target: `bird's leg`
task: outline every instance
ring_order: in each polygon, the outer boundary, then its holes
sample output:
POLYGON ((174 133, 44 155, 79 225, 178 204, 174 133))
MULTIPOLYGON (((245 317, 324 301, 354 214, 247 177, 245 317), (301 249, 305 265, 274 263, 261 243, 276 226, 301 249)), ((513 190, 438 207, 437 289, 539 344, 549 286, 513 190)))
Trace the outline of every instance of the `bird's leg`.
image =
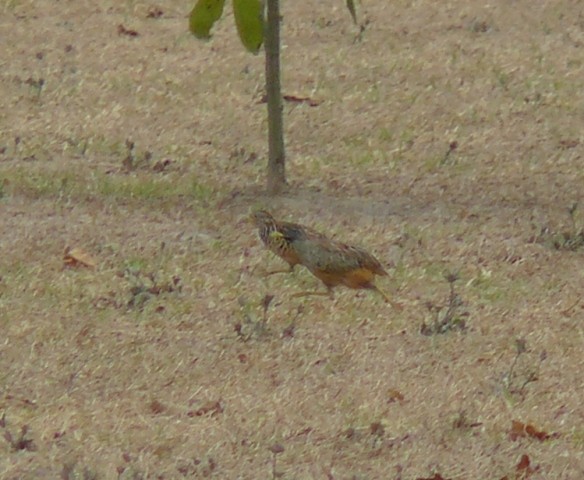
POLYGON ((267 272, 265 275, 266 277, 274 274, 285 273, 292 273, 294 269, 294 265, 289 265, 291 266, 287 269, 281 269, 267 272))
POLYGON ((329 292, 309 291, 303 291, 305 292, 300 292, 296 293, 291 296, 292 298, 296 298, 305 296, 309 296, 313 295, 317 296, 330 296, 329 292))
POLYGON ((332 299, 333 297, 333 293, 332 288, 328 287, 326 292, 318 291, 309 291, 299 292, 292 295, 292 298, 296 298, 305 296, 309 296, 313 295, 318 296, 328 296, 332 299))
POLYGON ((377 287, 374 287, 374 290, 380 294, 384 299, 385 300, 387 304, 388 303, 395 309, 399 311, 403 311, 403 306, 400 304, 394 301, 385 293, 377 287))

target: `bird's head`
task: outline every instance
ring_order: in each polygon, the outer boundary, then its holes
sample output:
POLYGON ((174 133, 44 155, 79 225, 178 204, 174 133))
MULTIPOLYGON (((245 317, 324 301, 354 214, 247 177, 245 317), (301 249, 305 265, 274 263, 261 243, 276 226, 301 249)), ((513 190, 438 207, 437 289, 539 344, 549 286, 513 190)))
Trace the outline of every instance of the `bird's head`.
POLYGON ((249 215, 249 221, 257 227, 261 227, 275 222, 273 216, 266 210, 256 210, 249 215))

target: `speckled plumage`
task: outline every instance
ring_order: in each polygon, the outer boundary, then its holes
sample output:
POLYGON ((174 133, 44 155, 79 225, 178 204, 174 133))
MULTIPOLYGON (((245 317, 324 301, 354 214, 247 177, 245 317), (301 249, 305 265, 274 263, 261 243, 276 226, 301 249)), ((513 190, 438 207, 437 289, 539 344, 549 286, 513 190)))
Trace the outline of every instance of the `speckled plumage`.
POLYGON ((287 245, 288 249, 293 250, 299 263, 307 267, 315 276, 321 280, 328 289, 341 285, 356 289, 377 289, 373 282, 376 275, 386 276, 387 272, 376 258, 360 247, 353 246, 329 239, 323 236, 317 238, 297 233, 296 231, 292 230, 271 235, 275 240, 280 239, 280 243, 287 245))
MULTIPOLYGON (((258 229, 258 234, 264 245, 271 251, 289 264, 289 271, 293 270, 295 266, 302 263, 295 251, 288 243, 282 240, 282 238, 292 237, 297 238, 319 238, 323 237, 321 234, 309 228, 299 224, 290 222, 278 221, 266 210, 259 210, 251 214, 251 219, 258 229), (280 235, 276 237, 271 234, 277 231, 280 235)), ((274 274, 279 272, 270 272, 274 274)))
MULTIPOLYGON (((259 231, 259 235, 266 247, 286 261, 290 266, 290 271, 299 264, 304 266, 327 287, 327 294, 332 295, 332 288, 341 285, 354 289, 369 289, 377 291, 390 303, 399 309, 385 294, 378 289, 374 282, 376 275, 386 276, 387 272, 378 260, 364 249, 327 238, 326 236, 312 229, 299 224, 275 220, 271 214, 263 209, 252 214, 252 218, 259 231)), ((294 296, 308 294, 324 294, 324 292, 303 292, 294 296)))

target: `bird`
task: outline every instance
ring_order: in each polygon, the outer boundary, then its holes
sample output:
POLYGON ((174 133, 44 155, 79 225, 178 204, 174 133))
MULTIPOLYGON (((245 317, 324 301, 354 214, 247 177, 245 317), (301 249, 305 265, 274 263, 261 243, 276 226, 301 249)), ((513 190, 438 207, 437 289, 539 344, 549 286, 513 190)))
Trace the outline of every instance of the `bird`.
POLYGON ((388 276, 387 271, 374 256, 361 247, 349 245, 329 238, 322 234, 312 235, 312 231, 295 228, 287 229, 274 229, 269 232, 269 242, 274 250, 284 250, 293 252, 295 262, 304 266, 317 278, 323 283, 327 291, 300 292, 292 296, 297 297, 308 295, 324 295, 333 296, 333 288, 342 285, 352 289, 367 289, 375 291, 383 297, 385 301, 398 310, 402 309, 401 305, 393 301, 374 284, 375 276, 388 276))
POLYGON ((296 238, 304 238, 302 237, 317 239, 325 236, 310 228, 297 223, 288 222, 276 220, 268 210, 257 210, 250 215, 250 219, 254 225, 258 228, 258 234, 265 247, 288 263, 289 268, 267 272, 267 276, 278 273, 288 273, 293 272, 295 266, 301 263, 296 252, 286 241, 282 241, 283 238, 291 237, 296 238), (272 236, 272 232, 280 232, 281 236, 272 236))

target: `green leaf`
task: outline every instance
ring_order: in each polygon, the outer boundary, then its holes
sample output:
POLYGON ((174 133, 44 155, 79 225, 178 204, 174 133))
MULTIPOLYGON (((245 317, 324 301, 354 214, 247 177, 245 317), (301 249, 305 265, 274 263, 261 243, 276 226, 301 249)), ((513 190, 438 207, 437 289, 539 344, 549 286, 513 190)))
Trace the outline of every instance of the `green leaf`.
POLYGON ((354 0, 346 0, 346 4, 350 14, 355 24, 357 24, 357 19, 356 10, 354 2, 354 0))
POLYGON ((214 24, 221 16, 223 11, 225 0, 198 0, 196 4, 191 12, 189 22, 189 29, 194 36, 200 39, 210 39, 210 31, 214 24))
POLYGON ((264 19, 263 2, 260 0, 233 0, 233 9, 237 28, 240 39, 245 48, 252 53, 257 54, 262 46, 264 33, 264 19))

